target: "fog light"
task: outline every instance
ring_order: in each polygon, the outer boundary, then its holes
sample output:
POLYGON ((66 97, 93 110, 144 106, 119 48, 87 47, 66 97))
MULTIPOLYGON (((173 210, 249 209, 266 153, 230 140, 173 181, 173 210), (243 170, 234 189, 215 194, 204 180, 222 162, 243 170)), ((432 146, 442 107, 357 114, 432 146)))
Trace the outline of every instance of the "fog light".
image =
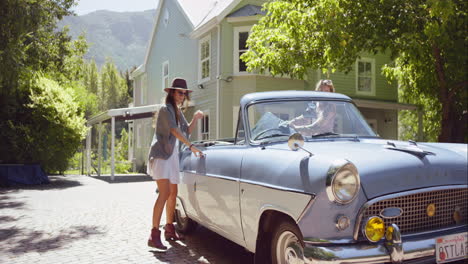
POLYGON ((372 242, 377 242, 384 236, 385 232, 385 226, 384 222, 380 217, 374 216, 368 219, 365 225, 364 232, 367 239, 372 242))
POLYGON ((337 218, 336 225, 339 230, 344 230, 349 227, 350 223, 350 219, 346 216, 342 215, 339 215, 337 218))
POLYGON ((392 237, 394 228, 391 226, 390 225, 387 229, 385 234, 386 240, 391 241, 392 241, 392 237))

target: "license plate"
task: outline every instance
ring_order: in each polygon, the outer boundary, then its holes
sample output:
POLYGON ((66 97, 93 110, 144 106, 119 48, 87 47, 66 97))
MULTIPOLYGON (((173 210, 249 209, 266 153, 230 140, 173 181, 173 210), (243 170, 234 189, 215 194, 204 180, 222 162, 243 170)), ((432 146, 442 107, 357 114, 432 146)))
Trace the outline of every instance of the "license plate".
POLYGON ((446 263, 452 261, 468 258, 468 232, 457 234, 436 238, 436 257, 437 263, 446 263))

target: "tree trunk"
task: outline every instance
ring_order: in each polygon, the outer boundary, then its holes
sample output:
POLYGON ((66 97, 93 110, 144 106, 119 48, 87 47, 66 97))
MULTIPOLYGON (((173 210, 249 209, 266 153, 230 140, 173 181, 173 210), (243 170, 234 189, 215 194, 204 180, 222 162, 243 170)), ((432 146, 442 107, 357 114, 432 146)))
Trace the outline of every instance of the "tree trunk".
POLYGON ((468 117, 468 113, 458 113, 452 102, 442 102, 442 110, 441 131, 438 137, 438 141, 441 142, 460 143, 464 143, 465 139, 468 117))
POLYGON ((459 143, 464 142, 464 138, 466 133, 466 129, 467 113, 459 113, 454 105, 456 96, 455 95, 459 87, 449 87, 445 74, 444 63, 444 58, 442 57, 440 48, 435 43, 432 48, 434 59, 435 57, 435 71, 439 86, 439 92, 438 97, 442 106, 442 110, 441 131, 438 137, 438 142, 446 142, 459 143))

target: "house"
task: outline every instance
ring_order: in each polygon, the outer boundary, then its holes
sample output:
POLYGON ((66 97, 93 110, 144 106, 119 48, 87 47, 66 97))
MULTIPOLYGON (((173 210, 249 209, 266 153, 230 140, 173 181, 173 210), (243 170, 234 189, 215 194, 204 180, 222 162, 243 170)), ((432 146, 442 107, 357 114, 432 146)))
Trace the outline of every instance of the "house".
MULTIPOLYGON (((160 0, 156 12, 154 26, 143 64, 131 74, 134 81, 134 103, 135 107, 160 103, 164 95, 163 88, 168 86, 174 77, 182 77, 186 79, 190 89, 194 90, 191 105, 185 113, 189 122, 194 110, 202 110, 205 114, 191 140, 214 139, 232 137, 236 126, 239 100, 245 93, 278 90, 314 90, 316 81, 325 78, 333 80, 336 90, 353 98, 370 125, 384 138, 396 139, 398 134, 397 129, 397 110, 416 110, 415 106, 398 104, 397 83, 389 84, 379 72, 380 67, 389 61, 389 57, 384 54, 364 56, 357 60, 354 69, 348 73, 335 73, 325 76, 320 71, 312 69, 306 80, 297 80, 260 74, 248 73, 244 62, 239 59, 240 55, 246 51, 246 42, 250 29, 264 14, 260 6, 266 1, 252 0, 160 0)), ((135 120, 133 124, 135 133, 134 154, 138 167, 143 166, 154 131, 150 119, 135 120)))

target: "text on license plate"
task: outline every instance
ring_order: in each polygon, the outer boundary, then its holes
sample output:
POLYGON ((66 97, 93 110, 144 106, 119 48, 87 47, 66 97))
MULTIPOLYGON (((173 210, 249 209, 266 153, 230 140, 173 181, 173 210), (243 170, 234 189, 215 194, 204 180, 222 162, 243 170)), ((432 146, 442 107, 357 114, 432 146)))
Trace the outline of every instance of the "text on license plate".
POLYGON ((436 238, 436 257, 437 263, 445 263, 451 261, 467 258, 468 256, 468 232, 463 233, 445 236, 436 238))

